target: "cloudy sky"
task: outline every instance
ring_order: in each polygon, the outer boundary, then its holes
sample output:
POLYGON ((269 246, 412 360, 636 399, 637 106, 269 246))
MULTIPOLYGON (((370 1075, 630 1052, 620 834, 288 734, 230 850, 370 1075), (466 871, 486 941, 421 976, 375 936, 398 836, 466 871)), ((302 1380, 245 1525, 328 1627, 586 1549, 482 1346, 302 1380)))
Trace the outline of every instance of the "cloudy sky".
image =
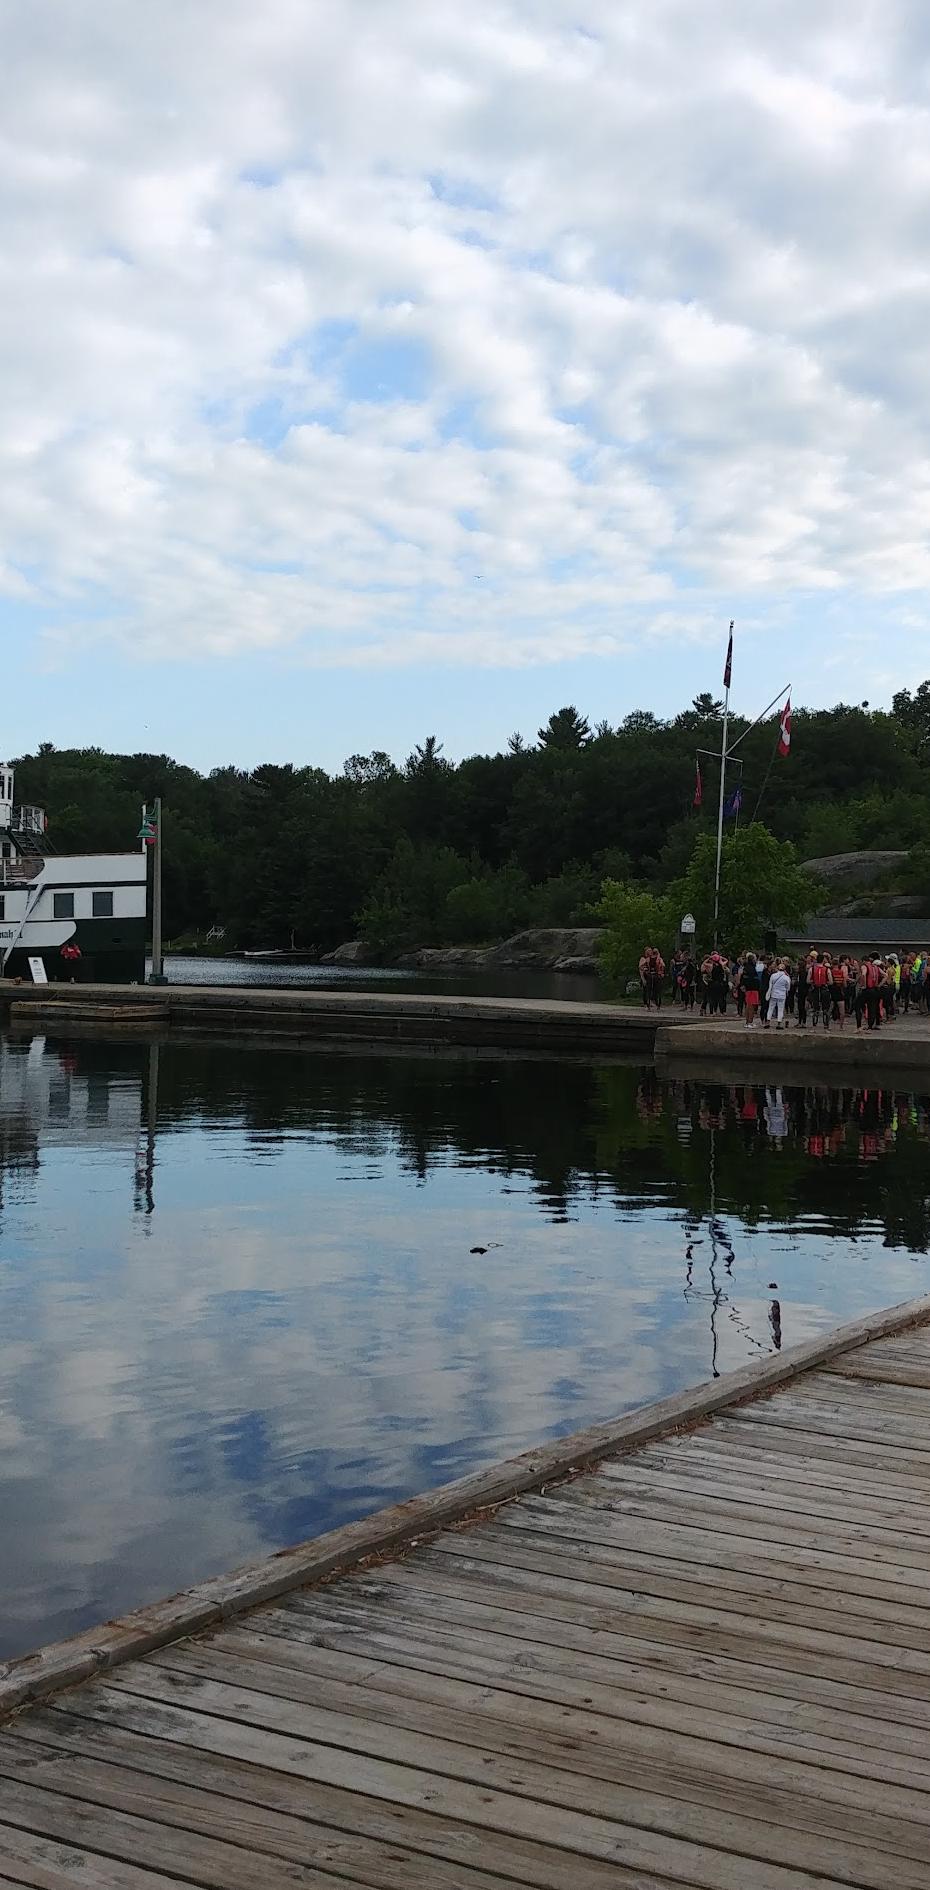
POLYGON ((338 766, 346 752, 380 745, 399 755, 433 729, 456 755, 527 732, 565 699, 616 722, 635 705, 673 712, 698 688, 718 685, 728 617, 738 618, 736 702, 753 713, 790 676, 796 701, 881 700, 930 673, 926 597, 930 560, 930 17, 918 0, 545 0, 165 0, 147 9, 116 0, 0 0, 0 631, 5 701, 0 747, 18 751, 39 739, 165 749, 199 765, 290 757, 338 766))

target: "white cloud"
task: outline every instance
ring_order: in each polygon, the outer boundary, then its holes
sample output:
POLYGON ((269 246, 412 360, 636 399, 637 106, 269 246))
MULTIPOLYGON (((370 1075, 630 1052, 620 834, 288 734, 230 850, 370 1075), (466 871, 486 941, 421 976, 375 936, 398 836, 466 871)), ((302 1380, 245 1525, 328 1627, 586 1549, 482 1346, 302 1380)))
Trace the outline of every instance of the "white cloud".
POLYGON ((154 657, 283 647, 304 661, 401 663, 422 658, 521 663, 620 647, 673 621, 702 630, 738 593, 763 615, 789 592, 847 593, 853 601, 921 590, 930 576, 926 212, 930 168, 929 21, 914 0, 822 6, 652 0, 652 4, 415 0, 310 0, 167 0, 147 16, 105 0, 89 15, 60 0, 29 10, 0 2, 0 593, 31 604, 47 639, 111 638, 154 657))

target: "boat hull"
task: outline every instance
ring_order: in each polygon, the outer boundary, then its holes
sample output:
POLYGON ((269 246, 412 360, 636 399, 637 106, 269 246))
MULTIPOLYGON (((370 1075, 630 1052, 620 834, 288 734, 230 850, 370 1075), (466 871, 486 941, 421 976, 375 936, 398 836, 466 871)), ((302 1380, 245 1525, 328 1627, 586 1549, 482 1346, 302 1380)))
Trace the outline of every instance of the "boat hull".
POLYGON ((26 925, 22 939, 8 956, 4 974, 7 979, 20 978, 31 981, 29 957, 42 959, 49 982, 143 983, 146 975, 146 922, 144 917, 112 920, 96 919, 76 920, 70 928, 67 942, 73 942, 82 954, 77 961, 62 960, 60 943, 47 935, 63 928, 39 923, 26 925))

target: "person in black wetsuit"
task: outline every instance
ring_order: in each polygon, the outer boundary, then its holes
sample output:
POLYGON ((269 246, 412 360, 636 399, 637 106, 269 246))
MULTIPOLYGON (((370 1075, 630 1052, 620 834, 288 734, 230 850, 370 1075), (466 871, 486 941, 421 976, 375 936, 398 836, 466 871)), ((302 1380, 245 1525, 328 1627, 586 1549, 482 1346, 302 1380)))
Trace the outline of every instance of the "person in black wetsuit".
POLYGON ((797 1028, 806 1028, 807 1022, 807 1014, 810 962, 808 957, 802 955, 798 961, 796 969, 796 984, 797 1028))

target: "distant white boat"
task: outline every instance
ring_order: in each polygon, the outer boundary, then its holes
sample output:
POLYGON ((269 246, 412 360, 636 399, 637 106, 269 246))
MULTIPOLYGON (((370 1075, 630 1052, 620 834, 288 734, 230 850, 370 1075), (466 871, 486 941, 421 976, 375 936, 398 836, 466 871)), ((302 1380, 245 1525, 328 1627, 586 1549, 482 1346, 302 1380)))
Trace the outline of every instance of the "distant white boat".
POLYGON ((241 956, 247 960, 271 962, 280 961, 301 961, 311 963, 316 962, 317 953, 313 950, 297 948, 284 949, 272 948, 260 949, 262 950, 243 951, 241 956))

